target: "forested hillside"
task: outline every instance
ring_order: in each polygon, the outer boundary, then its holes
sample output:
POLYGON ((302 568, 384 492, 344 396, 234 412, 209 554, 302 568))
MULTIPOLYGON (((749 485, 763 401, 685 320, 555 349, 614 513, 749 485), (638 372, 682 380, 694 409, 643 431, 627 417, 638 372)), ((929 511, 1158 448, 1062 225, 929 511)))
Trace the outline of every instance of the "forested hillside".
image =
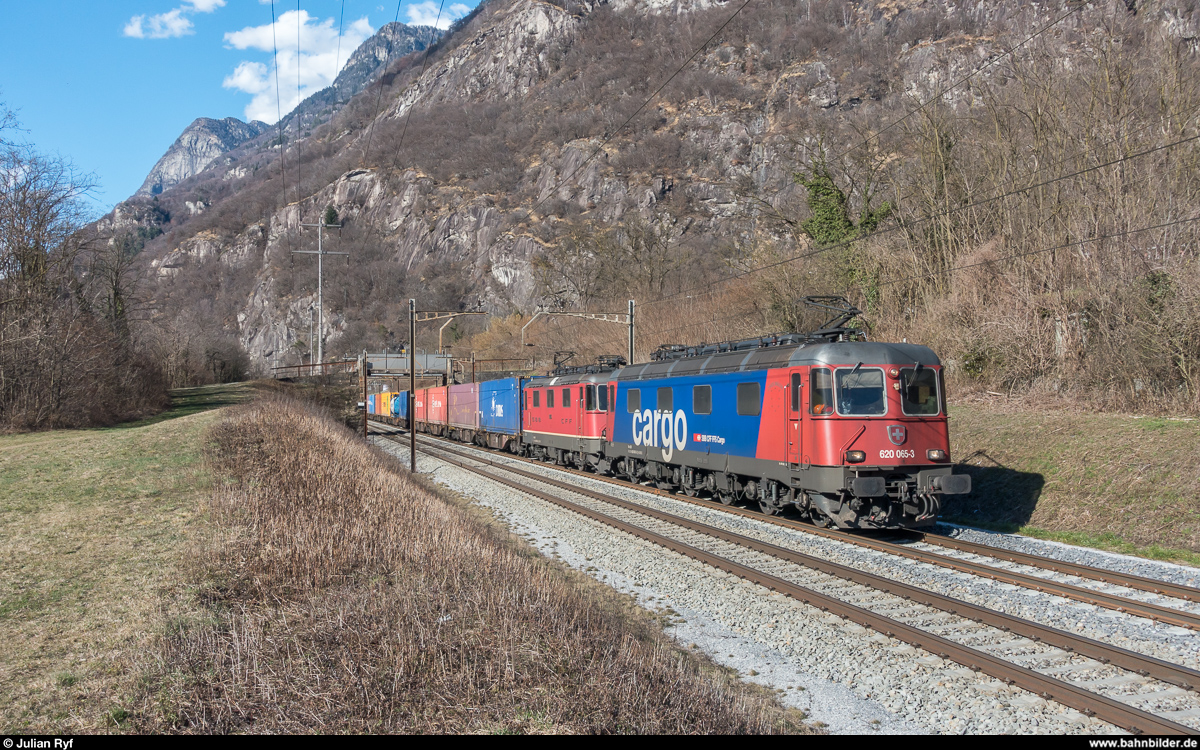
POLYGON ((326 350, 334 355, 403 344, 407 297, 428 309, 479 307, 495 314, 455 328, 455 352, 485 357, 622 352, 624 332, 615 326, 564 320, 535 324, 525 353, 518 344, 520 327, 540 304, 555 309, 624 310, 627 298, 639 301, 638 357, 662 344, 730 338, 810 325, 798 300, 806 294, 844 293, 860 306, 872 337, 926 342, 948 361, 960 388, 1067 393, 1115 408, 1200 410, 1200 275, 1196 258, 1199 19, 1194 2, 1121 0, 1091 4, 919 0, 582 3, 490 0, 426 49, 391 61, 385 75, 309 130, 294 117, 155 199, 133 199, 93 228, 136 255, 142 275, 138 294, 153 313, 141 334, 176 381, 199 377, 202 362, 247 355, 255 368, 307 361, 309 308, 316 293, 316 262, 294 250, 316 248, 315 224, 331 206, 344 227, 325 241, 349 257, 325 262, 326 350))

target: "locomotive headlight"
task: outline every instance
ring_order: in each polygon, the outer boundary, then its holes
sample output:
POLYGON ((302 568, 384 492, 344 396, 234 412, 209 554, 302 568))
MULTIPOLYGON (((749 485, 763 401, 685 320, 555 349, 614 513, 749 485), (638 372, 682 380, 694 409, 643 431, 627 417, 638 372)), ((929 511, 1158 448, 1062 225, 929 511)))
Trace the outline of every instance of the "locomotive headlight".
POLYGON ((846 451, 845 458, 846 462, 854 464, 865 462, 866 455, 865 451, 859 450, 846 451))
POLYGON ((900 374, 898 368, 894 367, 888 370, 888 374, 889 378, 894 379, 898 379, 900 374))
POLYGON ((927 459, 933 461, 943 461, 947 460, 947 451, 940 449, 929 449, 927 452, 927 459))

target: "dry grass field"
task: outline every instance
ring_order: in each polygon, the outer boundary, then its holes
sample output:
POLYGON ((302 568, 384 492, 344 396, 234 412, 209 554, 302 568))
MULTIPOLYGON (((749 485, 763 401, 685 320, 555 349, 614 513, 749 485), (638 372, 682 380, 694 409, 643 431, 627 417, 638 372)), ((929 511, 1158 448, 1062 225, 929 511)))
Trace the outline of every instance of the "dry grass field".
POLYGON ((757 689, 675 647, 650 616, 632 606, 629 599, 531 552, 518 541, 410 477, 392 458, 366 445, 315 407, 278 397, 238 408, 212 430, 211 464, 216 480, 207 509, 210 533, 190 551, 185 570, 188 596, 171 600, 167 627, 143 673, 139 698, 129 707, 137 730, 199 732, 753 733, 812 730, 757 689))

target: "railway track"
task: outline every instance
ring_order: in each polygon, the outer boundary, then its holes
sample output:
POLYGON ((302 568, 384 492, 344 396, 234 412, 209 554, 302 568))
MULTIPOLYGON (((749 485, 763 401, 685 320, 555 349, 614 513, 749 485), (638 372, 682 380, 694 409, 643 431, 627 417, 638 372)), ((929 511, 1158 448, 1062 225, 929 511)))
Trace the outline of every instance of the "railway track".
MULTIPOLYGON (((908 534, 905 544, 834 530, 820 528, 808 523, 731 506, 719 506, 708 500, 687 497, 671 491, 640 485, 571 468, 506 454, 505 459, 553 469, 626 488, 634 487, 638 490, 707 508, 719 507, 725 512, 857 546, 1040 592, 1050 593, 1084 603, 1192 630, 1200 630, 1200 614, 1159 603, 1145 602, 1116 593, 1106 592, 1067 582, 1055 581, 1043 576, 914 548, 911 542, 923 542, 929 545, 1017 564, 1054 574, 1074 576, 1082 579, 1181 600, 1184 606, 1200 600, 1200 589, 1143 577, 926 533, 908 534)), ((421 440, 436 440, 455 447, 463 444, 423 434, 421 440)))
MULTIPOLYGON (((422 450, 439 459, 586 516, 827 611, 858 624, 1134 732, 1163 733, 1193 733, 1197 730, 1134 705, 1178 698, 1200 682, 1200 674, 1195 670, 995 611, 689 519, 507 465, 440 443, 422 450), (1149 690, 1120 700, 1100 691, 1127 690, 1133 684, 1149 690), (1039 673, 1021 662, 1044 664, 1058 662, 1039 673), (1074 681, 1053 675, 1076 675, 1074 681), (565 492, 579 497, 567 500, 565 492)), ((1175 712, 1192 719, 1194 708, 1175 712)), ((755 514, 758 521, 771 519, 755 514)))

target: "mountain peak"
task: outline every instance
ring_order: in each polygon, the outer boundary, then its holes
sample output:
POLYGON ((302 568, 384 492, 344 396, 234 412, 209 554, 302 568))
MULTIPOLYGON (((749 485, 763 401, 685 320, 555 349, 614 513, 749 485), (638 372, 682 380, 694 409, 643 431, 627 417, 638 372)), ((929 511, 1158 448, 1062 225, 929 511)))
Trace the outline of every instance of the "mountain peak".
POLYGON ((219 119, 200 117, 192 122, 154 166, 136 195, 157 195, 201 171, 221 155, 264 132, 270 126, 260 121, 246 123, 234 117, 219 119))

